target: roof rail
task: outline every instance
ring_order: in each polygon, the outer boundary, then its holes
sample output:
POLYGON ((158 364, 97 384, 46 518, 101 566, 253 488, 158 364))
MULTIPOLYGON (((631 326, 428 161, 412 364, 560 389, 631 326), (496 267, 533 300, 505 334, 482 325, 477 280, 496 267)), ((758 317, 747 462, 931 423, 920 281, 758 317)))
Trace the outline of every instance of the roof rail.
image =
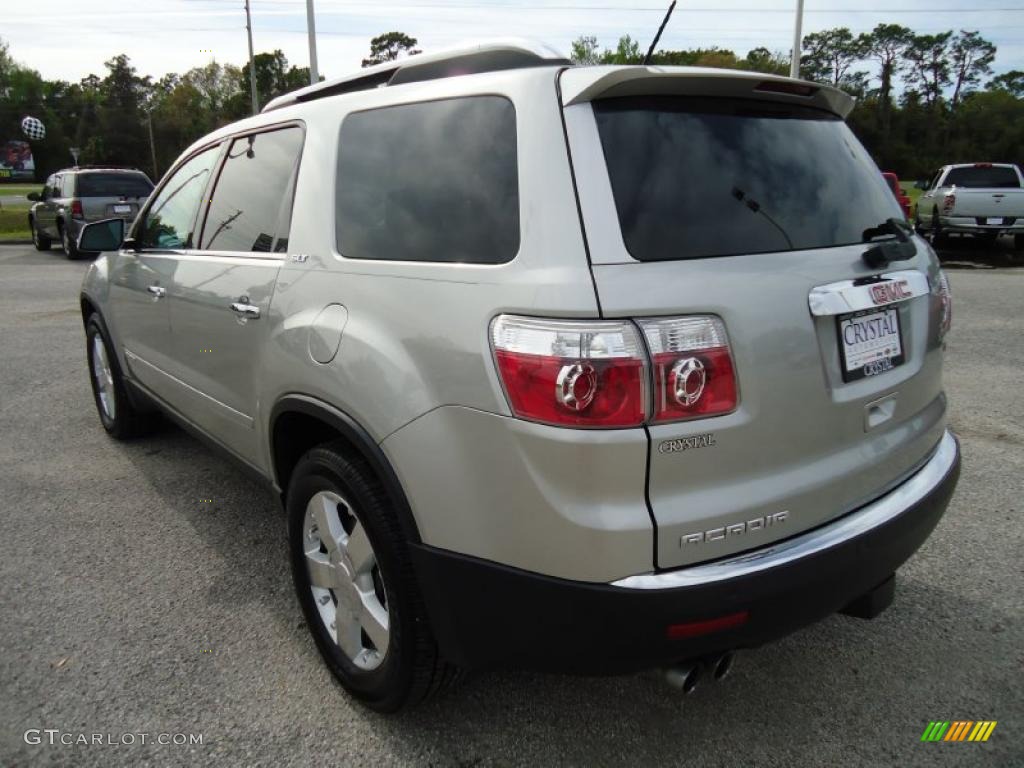
POLYGON ((350 92, 461 75, 540 66, 569 66, 571 62, 555 50, 545 45, 526 40, 502 39, 411 56, 406 58, 373 66, 352 74, 299 89, 273 99, 262 109, 264 113, 287 106, 350 92))

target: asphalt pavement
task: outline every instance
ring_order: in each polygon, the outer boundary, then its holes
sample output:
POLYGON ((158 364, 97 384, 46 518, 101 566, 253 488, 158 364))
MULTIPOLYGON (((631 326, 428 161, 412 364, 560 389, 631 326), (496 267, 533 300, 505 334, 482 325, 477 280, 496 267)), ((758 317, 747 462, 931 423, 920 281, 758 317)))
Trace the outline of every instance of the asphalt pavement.
POLYGON ((206 447, 172 426, 133 444, 114 443, 101 429, 90 394, 77 292, 86 264, 20 245, 0 248, 0 765, 421 765, 448 766, 560 765, 731 766, 1024 765, 1024 398, 1024 270, 959 252, 950 275, 956 303, 946 369, 951 425, 963 441, 964 465, 959 489, 933 536, 899 572, 895 603, 874 622, 836 616, 769 646, 740 654, 732 676, 684 698, 659 681, 637 677, 577 678, 504 671, 475 675, 449 695, 398 717, 379 717, 350 701, 322 666, 291 589, 283 518, 269 495, 206 447), (930 720, 993 720, 999 722, 987 743, 922 743, 919 738, 930 720), (173 743, 199 735, 202 744, 173 743))

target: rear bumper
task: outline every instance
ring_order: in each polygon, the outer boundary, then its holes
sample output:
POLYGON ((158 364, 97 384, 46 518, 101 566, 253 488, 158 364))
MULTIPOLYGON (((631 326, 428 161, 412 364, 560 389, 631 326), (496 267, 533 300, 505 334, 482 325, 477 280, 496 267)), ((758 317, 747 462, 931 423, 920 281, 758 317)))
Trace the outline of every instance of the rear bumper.
POLYGON ((1009 234, 1024 233, 1024 218, 1014 218, 1011 222, 1003 224, 980 224, 978 219, 974 217, 940 217, 940 222, 943 229, 951 233, 977 234, 994 233, 1005 233, 1009 234))
POLYGON ((470 668, 505 663, 546 671, 592 674, 615 674, 633 672, 724 650, 757 646, 835 613, 884 582, 920 547, 942 516, 959 478, 960 456, 957 440, 947 431, 928 461, 902 484, 874 502, 820 528, 766 548, 706 564, 626 578, 608 585, 571 581, 531 573, 419 544, 411 548, 431 624, 443 654, 453 662, 470 668), (668 626, 743 615, 743 624, 703 635, 669 638, 668 626))

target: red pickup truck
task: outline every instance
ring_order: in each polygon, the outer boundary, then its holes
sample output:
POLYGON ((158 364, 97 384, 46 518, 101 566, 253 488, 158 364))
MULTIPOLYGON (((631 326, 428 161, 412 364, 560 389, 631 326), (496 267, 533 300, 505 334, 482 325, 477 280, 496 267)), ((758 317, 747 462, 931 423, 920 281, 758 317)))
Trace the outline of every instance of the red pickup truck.
POLYGON ((904 213, 905 218, 910 219, 910 198, 902 190, 899 184, 898 176, 892 172, 884 172, 882 173, 894 195, 899 202, 904 213))

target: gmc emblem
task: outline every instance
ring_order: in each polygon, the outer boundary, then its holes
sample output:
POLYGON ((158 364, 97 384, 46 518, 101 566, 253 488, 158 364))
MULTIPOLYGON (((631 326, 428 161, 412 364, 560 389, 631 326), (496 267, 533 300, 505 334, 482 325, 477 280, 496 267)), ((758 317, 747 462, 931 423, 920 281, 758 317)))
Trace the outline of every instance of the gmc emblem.
POLYGON ((881 305, 896 302, 913 296, 908 283, 904 278, 904 280, 884 282, 871 285, 870 290, 871 297, 875 305, 881 305))

